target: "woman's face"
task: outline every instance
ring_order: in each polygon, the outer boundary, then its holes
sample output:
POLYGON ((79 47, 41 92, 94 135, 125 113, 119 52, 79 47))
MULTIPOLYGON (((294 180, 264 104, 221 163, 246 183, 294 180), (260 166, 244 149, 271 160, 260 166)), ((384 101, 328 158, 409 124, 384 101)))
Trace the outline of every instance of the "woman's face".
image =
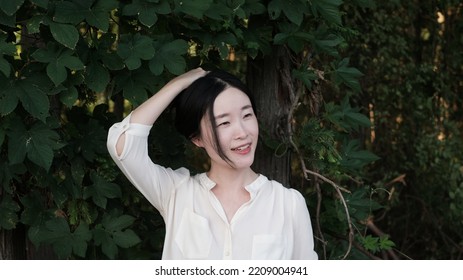
MULTIPOLYGON (((254 160, 255 149, 258 141, 258 123, 249 98, 241 91, 235 88, 229 87, 218 95, 214 103, 213 109, 216 126, 216 132, 220 147, 226 156, 232 163, 234 168, 238 169, 250 167, 254 160)), ((230 166, 226 161, 221 158, 214 147, 212 133, 212 125, 207 116, 203 116, 201 123, 201 136, 193 141, 197 146, 203 147, 211 158, 211 165, 217 164, 230 166)))

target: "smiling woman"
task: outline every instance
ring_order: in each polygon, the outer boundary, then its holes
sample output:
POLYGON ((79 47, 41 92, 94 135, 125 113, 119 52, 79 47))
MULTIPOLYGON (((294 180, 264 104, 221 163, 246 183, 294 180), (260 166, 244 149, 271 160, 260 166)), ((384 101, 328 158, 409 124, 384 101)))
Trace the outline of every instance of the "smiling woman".
POLYGON ((255 106, 252 96, 246 87, 237 77, 220 70, 208 72, 199 67, 175 78, 123 120, 113 125, 108 134, 108 149, 113 159, 131 182, 160 212, 166 224, 166 234, 162 259, 316 259, 310 216, 303 196, 296 190, 287 188, 261 174, 257 174, 251 169, 258 140, 259 132, 255 106), (173 102, 176 108, 176 128, 188 139, 207 152, 211 162, 209 172, 193 175, 185 168, 174 170, 154 164, 148 156, 147 139, 153 124, 166 107, 173 102))

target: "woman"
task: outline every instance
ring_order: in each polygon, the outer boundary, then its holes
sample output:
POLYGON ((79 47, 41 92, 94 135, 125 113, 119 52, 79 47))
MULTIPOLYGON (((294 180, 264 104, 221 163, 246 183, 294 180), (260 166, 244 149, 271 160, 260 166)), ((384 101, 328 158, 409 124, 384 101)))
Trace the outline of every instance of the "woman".
POLYGON ((197 68, 173 79, 158 92, 132 112, 122 122, 114 124, 109 130, 107 146, 110 154, 119 167, 136 188, 158 209, 166 224, 166 233, 162 259, 318 259, 313 249, 313 236, 309 213, 303 196, 297 190, 285 188, 280 184, 254 172, 251 168, 259 134, 254 103, 248 91, 238 78, 223 71, 216 70, 209 72, 197 68), (204 149, 210 158, 210 171, 192 176, 186 168, 175 170, 157 165, 148 156, 147 139, 153 124, 172 101, 176 107, 176 128, 197 146, 204 149))

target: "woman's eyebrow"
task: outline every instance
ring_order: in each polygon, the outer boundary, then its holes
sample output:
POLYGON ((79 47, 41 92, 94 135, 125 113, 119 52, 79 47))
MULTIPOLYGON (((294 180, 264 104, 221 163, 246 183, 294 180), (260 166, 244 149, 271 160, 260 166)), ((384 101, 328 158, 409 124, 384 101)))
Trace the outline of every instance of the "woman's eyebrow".
MULTIPOLYGON (((215 116, 215 119, 218 119, 226 117, 230 115, 230 113, 226 113, 222 114, 215 116)), ((246 105, 242 107, 241 110, 241 111, 245 111, 244 110, 252 108, 252 105, 246 105)))

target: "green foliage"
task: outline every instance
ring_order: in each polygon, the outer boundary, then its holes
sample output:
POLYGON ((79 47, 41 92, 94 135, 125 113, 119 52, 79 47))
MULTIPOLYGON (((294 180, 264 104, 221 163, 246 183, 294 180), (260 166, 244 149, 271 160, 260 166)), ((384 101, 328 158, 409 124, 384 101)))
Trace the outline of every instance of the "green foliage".
MULTIPOLYGON (((201 1, 181 0, 20 0, 10 1, 0 0, 0 158, 0 228, 5 231, 26 229, 28 238, 38 247, 50 245, 57 257, 65 259, 93 259, 158 258, 163 242, 163 223, 158 213, 129 183, 108 155, 105 142, 108 128, 127 113, 127 107, 139 105, 171 78, 199 65, 216 65, 231 69, 243 69, 256 58, 271 56, 275 46, 287 46, 297 60, 291 72, 294 83, 300 85, 302 105, 294 111, 294 141, 306 165, 327 175, 348 191, 345 196, 349 213, 345 212, 341 197, 323 181, 323 201, 313 200, 314 188, 304 190, 312 214, 320 201, 323 210, 317 220, 328 243, 319 242, 317 249, 329 253, 320 257, 337 259, 345 252, 346 242, 341 238, 349 235, 348 213, 352 216, 356 239, 366 249, 378 253, 395 245, 387 239, 377 239, 366 234, 365 220, 381 208, 374 200, 368 184, 351 183, 365 179, 364 170, 379 158, 369 151, 357 134, 367 131, 372 124, 360 108, 350 105, 364 91, 359 79, 363 75, 345 52, 350 36, 355 36, 356 25, 343 26, 344 8, 356 10, 371 6, 369 1, 344 2, 339 0, 308 1, 213 0, 201 1), (317 106, 313 93, 327 92, 317 106), (308 114, 309 106, 320 108, 308 114)), ((153 137, 150 151, 157 162, 174 167, 185 166, 202 167, 183 140, 173 129, 169 110, 156 125, 164 137, 153 137)), ((276 157, 296 150, 290 144, 269 139, 265 143, 274 149, 276 157)), ((457 210, 462 195, 455 187, 451 192, 457 210)), ((349 258, 359 257, 355 250, 349 258)))
POLYGON ((462 231, 462 220, 463 214, 461 195, 463 184, 462 99, 461 95, 462 85, 458 78, 462 73, 463 56, 455 47, 461 44, 461 32, 463 24, 461 13, 461 4, 456 1, 441 1, 437 3, 430 1, 395 1, 391 2, 377 2, 374 14, 351 10, 349 19, 353 22, 362 22, 358 29, 363 34, 367 34, 350 43, 352 53, 357 53, 351 59, 366 75, 362 88, 363 94, 358 104, 368 105, 374 112, 374 140, 371 144, 372 151, 382 159, 370 166, 369 175, 375 182, 376 195, 385 206, 377 215, 385 218, 380 220, 377 225, 387 230, 388 235, 395 240, 396 248, 405 256, 416 259, 461 259, 462 231))

